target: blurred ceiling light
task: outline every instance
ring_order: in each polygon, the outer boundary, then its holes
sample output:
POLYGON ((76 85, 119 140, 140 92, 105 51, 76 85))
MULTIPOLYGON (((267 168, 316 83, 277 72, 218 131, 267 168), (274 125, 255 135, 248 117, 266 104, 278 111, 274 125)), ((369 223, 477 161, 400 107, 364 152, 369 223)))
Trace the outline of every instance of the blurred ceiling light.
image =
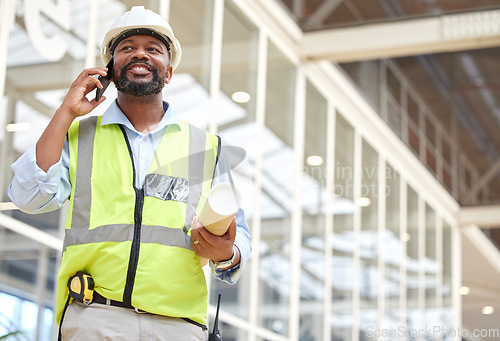
POLYGON ((401 238, 401 239, 403 242, 407 242, 410 241, 411 237, 412 236, 408 233, 404 233, 401 238))
POLYGON ((358 206, 363 207, 367 207, 371 205, 371 199, 367 197, 360 197, 357 201, 358 206))
POLYGON ((9 123, 11 124, 7 124, 5 128, 7 132, 25 131, 29 130, 31 126, 30 123, 9 123))
POLYGON ((460 289, 460 294, 462 295, 466 295, 470 294, 471 289, 470 288, 466 286, 462 286, 460 289))
POLYGON ((494 307, 490 306, 484 306, 481 311, 483 313, 481 314, 489 315, 494 313, 494 307))
POLYGON ((239 103, 247 103, 250 101, 251 97, 249 93, 242 91, 236 91, 238 92, 234 92, 231 97, 234 102, 239 103))
POLYGON ((319 166, 323 164, 323 159, 321 156, 317 155, 312 155, 307 157, 306 162, 309 166, 319 166))
POLYGON ((15 203, 9 202, 0 202, 0 211, 13 210, 17 209, 17 207, 13 204, 15 203))

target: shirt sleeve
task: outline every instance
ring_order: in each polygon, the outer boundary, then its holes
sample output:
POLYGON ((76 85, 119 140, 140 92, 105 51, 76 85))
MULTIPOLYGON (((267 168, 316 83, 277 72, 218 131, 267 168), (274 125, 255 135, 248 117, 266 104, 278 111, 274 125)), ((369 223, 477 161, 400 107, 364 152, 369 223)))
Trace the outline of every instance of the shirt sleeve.
POLYGON ((34 146, 22 155, 11 167, 14 173, 13 179, 9 187, 8 192, 9 197, 16 206, 25 213, 42 213, 52 211, 61 207, 70 195, 71 191, 71 186, 69 180, 69 155, 67 141, 65 143, 60 160, 49 168, 47 172, 43 171, 36 163, 36 146, 34 146))
MULTIPOLYGON (((236 266, 232 268, 223 270, 215 268, 213 262, 209 262, 214 277, 229 284, 235 284, 243 273, 247 262, 250 257, 251 251, 251 237, 247 221, 243 210, 239 209, 236 215, 236 225, 237 229, 235 241, 235 246, 240 250, 240 263, 236 266)), ((212 185, 213 186, 219 183, 230 182, 228 183, 234 184, 231 176, 229 163, 224 152, 222 151, 215 169, 214 178, 212 185)))

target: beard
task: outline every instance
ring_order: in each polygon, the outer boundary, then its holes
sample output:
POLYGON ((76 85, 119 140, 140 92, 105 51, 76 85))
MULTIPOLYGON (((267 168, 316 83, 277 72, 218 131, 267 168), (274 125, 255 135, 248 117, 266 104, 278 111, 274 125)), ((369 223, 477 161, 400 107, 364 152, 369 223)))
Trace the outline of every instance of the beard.
POLYGON ((121 68, 119 77, 115 74, 113 75, 113 79, 115 86, 117 90, 126 94, 138 97, 158 94, 161 92, 165 84, 165 79, 162 79, 160 76, 159 70, 155 67, 146 62, 132 61, 125 65, 121 68), (132 64, 143 64, 150 68, 153 74, 153 79, 148 82, 136 82, 128 78, 126 74, 127 70, 132 64))

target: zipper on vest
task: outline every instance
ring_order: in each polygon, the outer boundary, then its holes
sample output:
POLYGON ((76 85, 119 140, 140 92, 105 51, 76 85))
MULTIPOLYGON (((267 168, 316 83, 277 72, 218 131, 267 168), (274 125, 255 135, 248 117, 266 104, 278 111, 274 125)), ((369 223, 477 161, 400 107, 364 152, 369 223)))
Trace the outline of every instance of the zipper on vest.
POLYGON ((136 173, 132 150, 125 129, 122 125, 119 125, 125 140, 129 153, 131 159, 133 175, 133 187, 135 191, 134 225, 134 232, 130 254, 126 280, 123 297, 123 302, 131 306, 131 300, 139 258, 140 246, 140 241, 144 200, 144 190, 136 188, 136 173))
POLYGON ((140 247, 140 240, 142 221, 142 215, 144 203, 144 190, 135 188, 134 187, 136 200, 135 200, 134 223, 134 234, 132 242, 128 268, 126 281, 123 298, 123 302, 131 306, 131 298, 135 280, 139 257, 140 247))

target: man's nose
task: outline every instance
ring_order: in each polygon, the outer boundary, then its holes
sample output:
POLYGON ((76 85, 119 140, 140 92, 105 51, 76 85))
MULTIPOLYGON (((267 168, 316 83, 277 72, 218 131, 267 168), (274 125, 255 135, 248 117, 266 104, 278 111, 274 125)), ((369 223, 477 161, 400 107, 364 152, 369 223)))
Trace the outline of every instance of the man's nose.
POLYGON ((149 59, 149 55, 147 53, 146 49, 142 47, 138 47, 135 51, 132 57, 132 58, 137 59, 149 59))

